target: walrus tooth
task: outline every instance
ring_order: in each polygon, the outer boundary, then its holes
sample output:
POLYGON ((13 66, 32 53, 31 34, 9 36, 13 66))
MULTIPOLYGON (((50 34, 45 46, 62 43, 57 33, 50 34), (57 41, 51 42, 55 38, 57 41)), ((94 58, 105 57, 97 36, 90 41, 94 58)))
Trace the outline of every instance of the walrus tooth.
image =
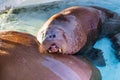
POLYGON ((62 51, 62 49, 59 49, 60 54, 62 51))
POLYGON ((47 51, 50 53, 53 51, 49 50, 47 51))

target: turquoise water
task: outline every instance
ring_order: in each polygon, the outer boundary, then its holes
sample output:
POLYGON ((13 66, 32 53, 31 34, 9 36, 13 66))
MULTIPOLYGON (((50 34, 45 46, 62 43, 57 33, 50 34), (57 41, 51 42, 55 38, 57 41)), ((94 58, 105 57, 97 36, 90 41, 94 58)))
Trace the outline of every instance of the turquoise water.
POLYGON ((105 38, 99 41, 95 44, 95 47, 102 50, 104 53, 104 57, 106 62, 106 66, 104 67, 98 67, 102 74, 103 80, 120 80, 119 76, 120 72, 119 73, 120 69, 120 62, 118 62, 114 55, 114 49, 112 49, 111 45, 112 43, 108 40, 110 39, 105 38))
MULTIPOLYGON (((34 0, 5 0, 1 0, 0 3, 3 6, 0 6, 0 10, 5 10, 5 6, 10 7, 12 9, 5 13, 1 13, 0 16, 0 30, 15 30, 25 32, 27 32, 36 36, 37 33, 39 29, 49 17, 58 12, 64 9, 65 8, 72 6, 90 5, 94 5, 103 7, 109 9, 118 13, 119 15, 120 13, 120 1, 118 0, 84 0, 67 0, 56 2, 45 3, 44 0, 35 0, 38 2, 34 2, 34 0), (14 8, 20 8, 12 11, 13 7, 14 8), (12 2, 14 1, 14 3, 12 2)), ((96 45, 95 43, 95 47, 101 49, 104 53, 104 55, 106 62, 107 65, 104 67, 98 67, 101 72, 103 79, 101 80, 120 80, 119 78, 120 72, 120 64, 117 60, 114 55, 114 49, 112 49, 111 44, 112 44, 109 39, 105 38, 103 39, 99 41, 97 41, 96 45)), ((49 0, 51 1, 53 0, 49 0)))

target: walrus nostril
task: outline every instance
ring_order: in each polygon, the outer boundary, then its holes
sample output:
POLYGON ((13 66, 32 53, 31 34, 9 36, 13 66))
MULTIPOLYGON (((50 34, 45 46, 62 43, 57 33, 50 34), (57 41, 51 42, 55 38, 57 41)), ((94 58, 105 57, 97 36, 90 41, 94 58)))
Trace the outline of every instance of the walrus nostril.
POLYGON ((52 38, 51 34, 49 37, 50 38, 52 38))
POLYGON ((54 38, 57 36, 54 34, 53 37, 54 38))
POLYGON ((50 35, 49 38, 55 38, 57 36, 54 34, 52 35, 50 35))

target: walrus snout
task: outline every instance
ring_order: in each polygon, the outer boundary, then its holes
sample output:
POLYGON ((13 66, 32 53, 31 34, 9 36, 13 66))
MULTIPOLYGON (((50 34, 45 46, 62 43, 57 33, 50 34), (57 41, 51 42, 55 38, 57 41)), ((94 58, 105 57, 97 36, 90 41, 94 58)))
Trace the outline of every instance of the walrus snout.
POLYGON ((63 30, 58 28, 53 25, 51 26, 55 28, 49 28, 46 30, 40 30, 38 34, 37 38, 41 45, 40 48, 41 53, 59 53, 64 54, 66 50, 66 45, 67 47, 66 43, 67 43, 65 39, 66 39, 65 36, 64 31, 63 30))
POLYGON ((61 53, 61 50, 56 43, 52 43, 54 40, 56 41, 57 37, 57 33, 56 35, 54 31, 53 31, 45 36, 47 36, 46 40, 49 42, 50 42, 50 39, 52 44, 50 46, 48 49, 48 52, 51 53, 61 53))

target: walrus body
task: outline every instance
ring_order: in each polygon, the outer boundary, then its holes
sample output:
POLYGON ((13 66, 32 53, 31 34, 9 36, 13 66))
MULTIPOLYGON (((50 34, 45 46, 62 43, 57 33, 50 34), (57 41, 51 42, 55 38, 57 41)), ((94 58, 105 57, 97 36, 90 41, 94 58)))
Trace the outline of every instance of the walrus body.
POLYGON ((56 55, 48 54, 43 54, 39 52, 39 45, 34 36, 24 33, 17 32, 13 31, 7 31, 3 32, 0 32, 0 80, 101 80, 101 76, 97 68, 96 68, 91 64, 84 58, 80 57, 78 58, 74 56, 57 54, 56 55))
MULTIPOLYGON (((48 20, 41 28, 38 33, 37 38, 41 45, 40 48, 41 52, 48 53, 54 53, 71 54, 77 54, 77 53, 86 57, 91 61, 92 61, 96 64, 100 66, 104 66, 105 64, 105 62, 103 58, 101 50, 93 48, 93 46, 97 39, 104 36, 109 34, 110 32, 113 33, 116 31, 111 31, 114 29, 106 25, 106 26, 110 28, 109 31, 110 29, 109 33, 105 33, 107 32, 107 29, 105 29, 101 26, 107 21, 112 21, 109 19, 118 19, 119 22, 120 22, 116 13, 109 11, 109 10, 98 7, 82 7, 74 6, 76 7, 71 7, 64 10, 59 13, 58 13, 54 15, 49 19, 48 20), (104 33, 100 33, 103 32, 104 30, 104 33)), ((120 32, 120 26, 117 26, 116 29, 117 29, 116 33, 120 32)), ((109 25, 111 24, 110 22, 109 25)))

